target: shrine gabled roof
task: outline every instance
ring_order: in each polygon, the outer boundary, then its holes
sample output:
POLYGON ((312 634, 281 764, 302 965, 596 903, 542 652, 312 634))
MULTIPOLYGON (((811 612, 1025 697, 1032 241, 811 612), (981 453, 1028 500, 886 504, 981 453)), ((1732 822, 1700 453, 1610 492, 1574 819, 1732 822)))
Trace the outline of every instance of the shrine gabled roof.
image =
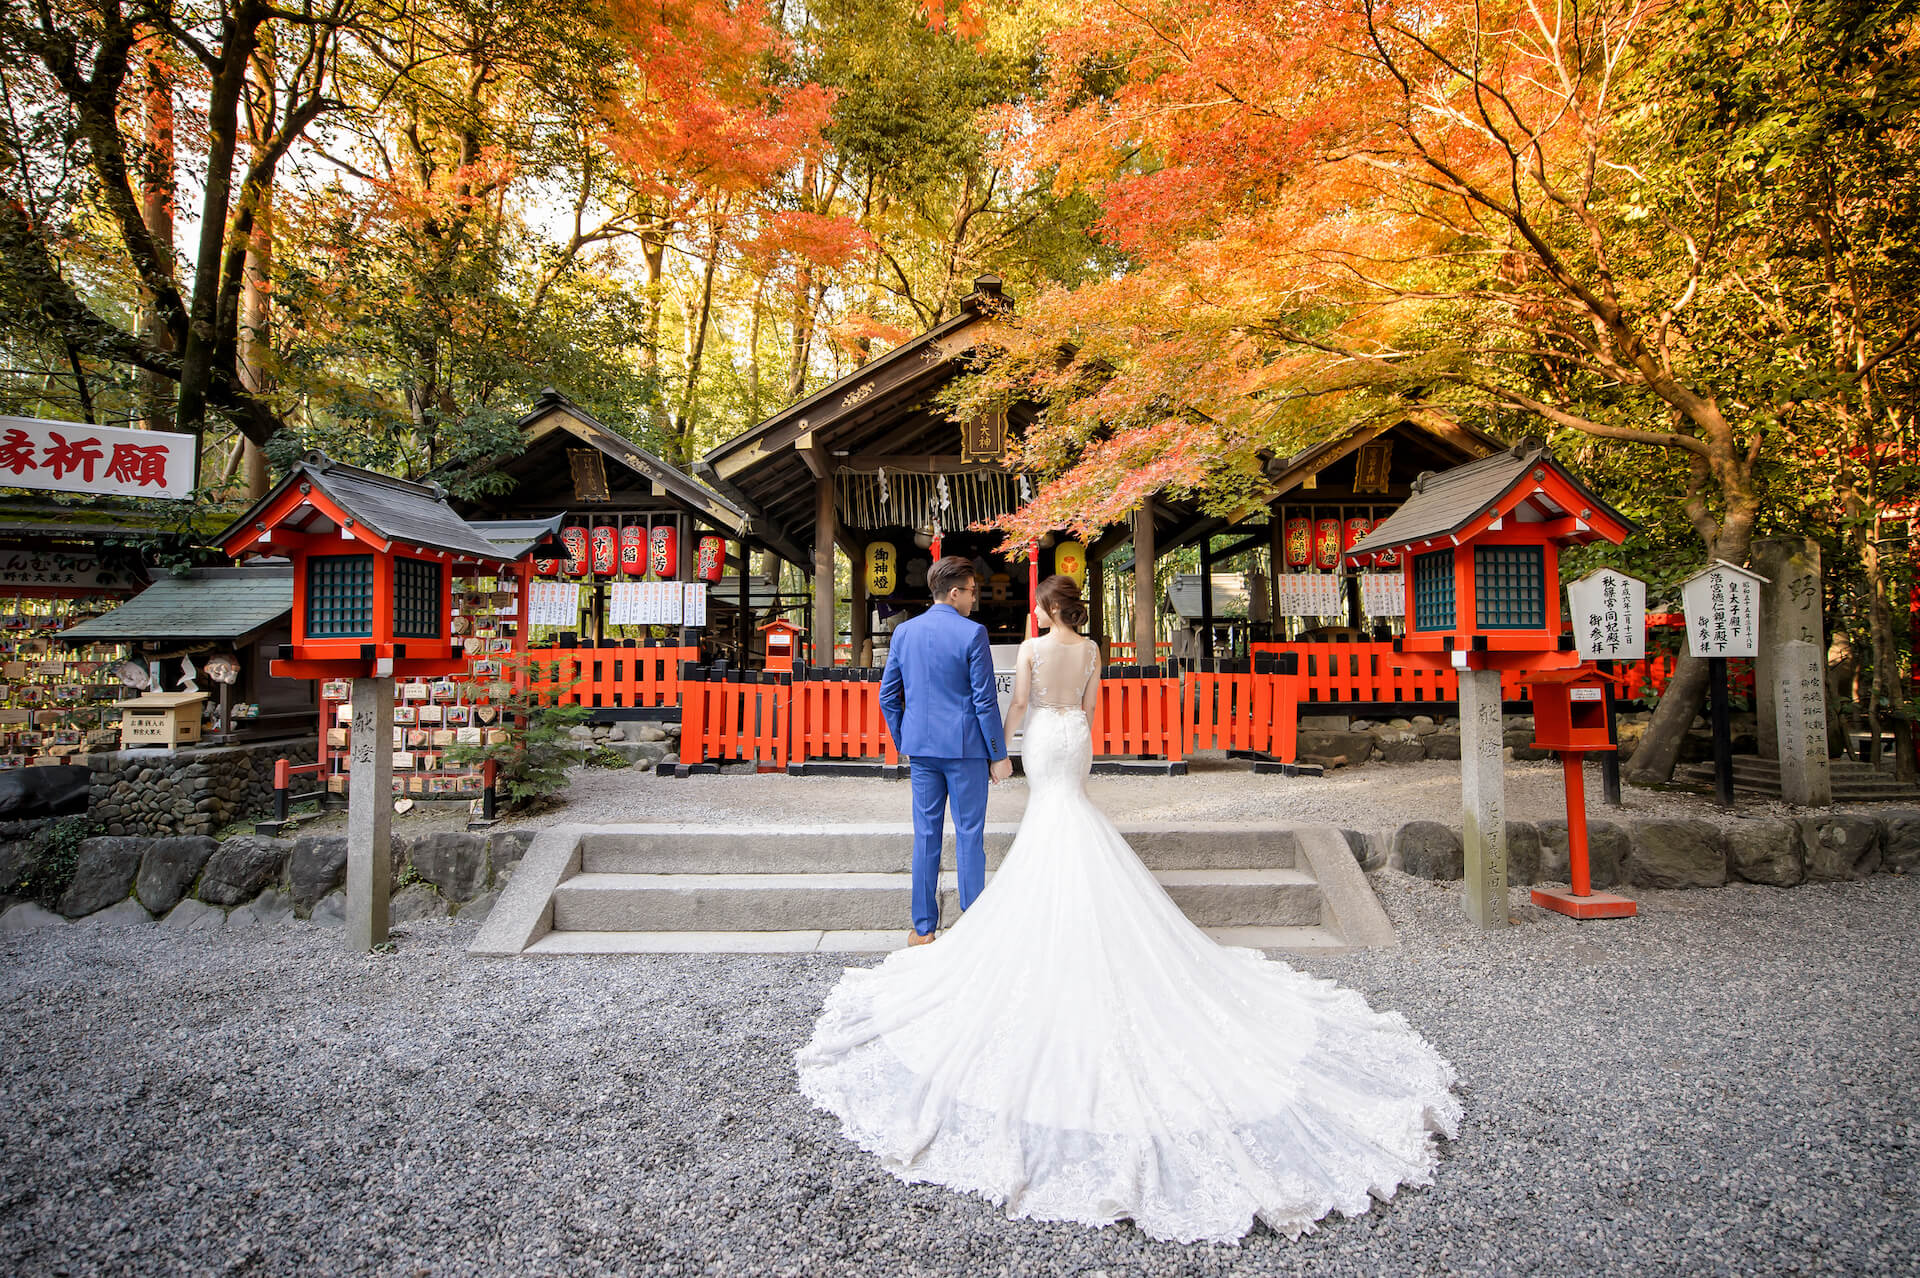
POLYGON ((565 517, 561 514, 544 519, 498 520, 491 521, 469 520, 469 526, 498 548, 509 558, 516 561, 543 543, 557 543, 565 517))
MULTIPOLYGON (((315 451, 299 462, 279 485, 216 539, 232 553, 243 546, 249 532, 297 484, 308 483, 344 514, 385 541, 500 563, 513 558, 478 533, 447 504, 445 491, 436 484, 418 484, 334 461, 315 451)), ((336 527, 330 517, 310 503, 286 525, 296 531, 326 531, 336 527)))
POLYGON ((586 444, 648 482, 657 490, 735 537, 746 529, 748 514, 711 487, 666 460, 612 430, 555 388, 545 388, 519 426, 523 433, 531 434, 530 449, 555 429, 586 444))
POLYGON ((183 579, 163 575, 143 592, 110 611, 69 628, 58 636, 63 641, 117 642, 142 641, 240 640, 290 615, 293 603, 292 565, 283 563, 274 565, 196 569, 183 579))
POLYGON ((1520 487, 1539 483, 1534 474, 1547 469, 1583 503, 1579 511, 1551 510, 1539 514, 1571 517, 1588 526, 1600 521, 1615 524, 1623 534, 1636 526, 1564 469, 1541 441, 1531 439, 1502 452, 1442 472, 1423 475, 1408 500, 1361 541, 1345 552, 1350 557, 1454 536, 1501 505, 1520 487))

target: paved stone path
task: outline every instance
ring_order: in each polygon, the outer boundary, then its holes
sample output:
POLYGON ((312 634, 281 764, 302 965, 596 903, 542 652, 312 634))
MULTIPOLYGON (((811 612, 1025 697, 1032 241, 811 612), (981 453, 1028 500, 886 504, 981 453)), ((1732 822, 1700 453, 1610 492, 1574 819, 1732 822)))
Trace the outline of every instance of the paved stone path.
POLYGON ((347 957, 338 931, 300 922, 193 935, 144 926, 72 926, 0 940, 0 1271, 23 1274, 160 1273, 1109 1275, 1915 1272, 1920 1266, 1920 1026, 1911 974, 1920 969, 1920 879, 1884 877, 1852 884, 1643 893, 1640 919, 1582 926, 1514 901, 1522 926, 1482 937, 1461 918, 1456 889, 1384 872, 1375 879, 1404 940, 1400 948, 1298 960, 1404 1012, 1458 1067, 1468 1114, 1431 1187, 1292 1243, 1262 1232, 1235 1248, 1155 1244, 1135 1232, 1009 1222, 984 1201, 895 1182, 793 1093, 791 1059, 843 960, 812 956, 630 956, 604 959, 477 961, 462 954, 472 924, 411 923, 398 931, 396 954, 347 957))

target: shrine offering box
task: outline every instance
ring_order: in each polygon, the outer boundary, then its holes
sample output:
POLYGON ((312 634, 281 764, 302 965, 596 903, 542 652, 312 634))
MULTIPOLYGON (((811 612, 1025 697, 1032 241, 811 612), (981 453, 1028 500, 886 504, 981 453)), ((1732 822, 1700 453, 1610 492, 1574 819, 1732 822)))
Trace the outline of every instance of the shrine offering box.
POLYGON ((158 692, 114 703, 122 710, 120 741, 122 749, 162 745, 170 750, 181 744, 195 743, 200 739, 203 704, 210 694, 203 692, 158 692))

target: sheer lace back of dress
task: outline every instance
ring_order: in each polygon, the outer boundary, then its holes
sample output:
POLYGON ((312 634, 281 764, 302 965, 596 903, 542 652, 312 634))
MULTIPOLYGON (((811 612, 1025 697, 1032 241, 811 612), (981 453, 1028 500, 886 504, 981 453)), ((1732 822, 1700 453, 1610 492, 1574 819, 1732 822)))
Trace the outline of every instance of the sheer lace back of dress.
POLYGON ((1080 709, 1097 660, 1098 646, 1091 642, 1084 642, 1066 649, 1050 639, 1027 640, 1030 666, 1029 703, 1031 707, 1059 710, 1080 709))

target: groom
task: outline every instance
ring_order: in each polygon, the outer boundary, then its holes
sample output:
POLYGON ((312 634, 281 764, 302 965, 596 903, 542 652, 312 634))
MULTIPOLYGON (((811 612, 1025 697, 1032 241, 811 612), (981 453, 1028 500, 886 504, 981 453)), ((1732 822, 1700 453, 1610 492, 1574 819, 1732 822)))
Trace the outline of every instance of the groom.
POLYGON ((970 561, 951 555, 934 562, 926 578, 935 604, 924 614, 900 624, 893 630, 879 700, 897 749, 910 757, 915 837, 914 841, 911 945, 930 943, 939 924, 938 882, 945 810, 950 802, 955 830, 959 901, 964 912, 984 888, 984 822, 989 775, 996 784, 1012 775, 999 714, 989 643, 984 627, 969 619, 979 591, 970 561))

